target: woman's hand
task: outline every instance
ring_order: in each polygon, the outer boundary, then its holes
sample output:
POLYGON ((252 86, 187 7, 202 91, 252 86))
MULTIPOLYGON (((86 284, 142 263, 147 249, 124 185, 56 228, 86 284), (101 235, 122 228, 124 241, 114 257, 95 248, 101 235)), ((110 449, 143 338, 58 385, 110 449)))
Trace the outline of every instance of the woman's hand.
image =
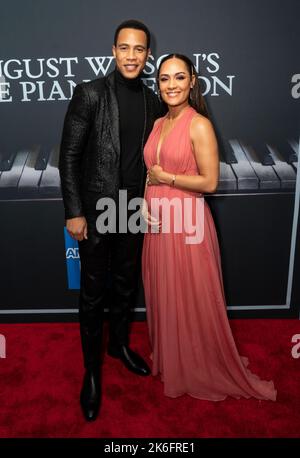
POLYGON ((148 226, 152 227, 151 230, 151 232, 159 232, 160 230, 161 224, 159 221, 159 220, 152 216, 151 215, 149 212, 148 205, 146 200, 144 197, 143 202, 142 210, 141 212, 144 219, 148 226))
POLYGON ((156 164, 150 168, 147 174, 147 181, 148 185, 157 185, 161 184, 162 175, 164 171, 163 171, 162 167, 156 164))

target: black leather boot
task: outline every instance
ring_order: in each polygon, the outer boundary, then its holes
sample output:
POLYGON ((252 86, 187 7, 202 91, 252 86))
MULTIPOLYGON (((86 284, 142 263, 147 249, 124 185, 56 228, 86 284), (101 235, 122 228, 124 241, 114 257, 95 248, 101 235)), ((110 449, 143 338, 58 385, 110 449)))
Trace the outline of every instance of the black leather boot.
POLYGON ((97 331, 91 332, 91 326, 88 327, 81 324, 80 327, 82 348, 84 361, 85 371, 80 397, 80 402, 84 416, 87 421, 92 421, 96 419, 98 415, 101 402, 101 385, 100 378, 102 331, 98 329, 97 331))
POLYGON ((135 352, 125 345, 122 345, 117 348, 110 346, 109 345, 107 353, 112 357, 120 359, 123 363, 126 368, 132 372, 138 375, 143 376, 147 376, 151 373, 150 369, 144 360, 135 352))
POLYGON ((87 421, 92 421, 96 419, 98 415, 101 401, 100 371, 99 367, 86 369, 84 377, 82 388, 80 396, 80 402, 84 416, 87 421))

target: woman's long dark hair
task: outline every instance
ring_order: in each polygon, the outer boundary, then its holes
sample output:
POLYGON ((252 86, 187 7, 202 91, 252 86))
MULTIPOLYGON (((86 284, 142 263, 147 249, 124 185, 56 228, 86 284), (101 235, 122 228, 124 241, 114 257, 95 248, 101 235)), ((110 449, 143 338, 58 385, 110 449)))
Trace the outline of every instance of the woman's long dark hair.
POLYGON ((185 64, 188 70, 191 79, 194 74, 195 76, 195 83, 193 87, 190 92, 189 103, 198 113, 208 118, 209 118, 207 107, 203 96, 201 90, 200 82, 198 76, 197 72, 194 65, 190 59, 186 55, 179 54, 173 53, 175 54, 170 54, 163 58, 160 63, 157 74, 157 84, 159 88, 159 77, 161 68, 164 62, 170 59, 175 58, 182 60, 185 64))

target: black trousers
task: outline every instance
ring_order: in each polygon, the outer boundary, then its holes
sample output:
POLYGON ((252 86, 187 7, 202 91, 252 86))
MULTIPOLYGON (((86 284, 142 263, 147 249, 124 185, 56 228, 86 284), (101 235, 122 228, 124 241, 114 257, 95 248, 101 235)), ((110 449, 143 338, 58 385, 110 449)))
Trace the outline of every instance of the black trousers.
MULTIPOLYGON (((135 234, 129 232, 125 233, 109 233, 101 234, 97 232, 96 225, 97 213, 91 212, 86 215, 88 226, 88 239, 79 242, 79 248, 81 263, 81 285, 79 301, 79 317, 81 338, 84 362, 86 368, 98 366, 101 362, 100 358, 102 342, 104 313, 104 307, 108 305, 106 301, 107 286, 109 281, 112 294, 110 302, 109 319, 109 346, 113 351, 117 352, 120 345, 129 345, 129 329, 131 308, 134 306, 138 280, 140 276, 141 255, 143 238, 143 234, 139 233, 135 234)), ((94 205, 95 196, 90 196, 89 208, 94 205)), ((128 199, 137 196, 135 192, 128 193, 128 199)))

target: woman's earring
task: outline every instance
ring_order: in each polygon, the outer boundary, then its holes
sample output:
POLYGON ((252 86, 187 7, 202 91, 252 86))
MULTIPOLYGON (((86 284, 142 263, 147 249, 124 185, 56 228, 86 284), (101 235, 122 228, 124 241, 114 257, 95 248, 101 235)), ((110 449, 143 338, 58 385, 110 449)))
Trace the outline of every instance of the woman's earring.
POLYGON ((159 88, 157 93, 159 101, 161 101, 161 96, 159 88))

